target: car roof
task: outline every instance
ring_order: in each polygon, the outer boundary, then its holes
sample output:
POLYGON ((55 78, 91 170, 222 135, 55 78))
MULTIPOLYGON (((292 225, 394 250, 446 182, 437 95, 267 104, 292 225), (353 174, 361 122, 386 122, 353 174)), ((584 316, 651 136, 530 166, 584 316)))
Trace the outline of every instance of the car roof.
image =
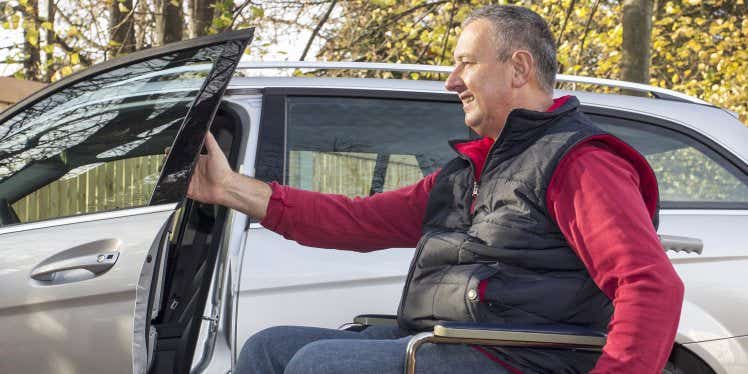
MULTIPOLYGON (((554 96, 571 95, 578 97, 581 103, 586 106, 619 110, 637 113, 678 123, 707 137, 737 155, 743 162, 748 163, 748 128, 727 111, 715 106, 661 99, 614 94, 597 93, 569 90, 556 90, 554 96)), ((450 95, 456 95, 446 91, 442 81, 360 78, 298 77, 234 77, 230 84, 228 94, 237 93, 236 89, 294 88, 346 89, 351 90, 390 91, 431 93, 450 95)))

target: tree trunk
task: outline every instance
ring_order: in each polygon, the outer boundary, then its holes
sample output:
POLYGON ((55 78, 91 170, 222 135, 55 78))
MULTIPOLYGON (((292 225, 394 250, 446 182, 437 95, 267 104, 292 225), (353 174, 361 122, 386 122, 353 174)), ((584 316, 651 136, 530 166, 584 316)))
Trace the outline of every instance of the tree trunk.
POLYGON ((138 50, 146 48, 146 36, 149 32, 153 33, 153 27, 149 17, 153 15, 149 8, 148 2, 144 0, 138 0, 136 3, 136 10, 134 15, 135 37, 135 49, 138 50))
POLYGON ((207 35, 208 30, 212 22, 214 14, 214 6, 217 0, 188 0, 190 4, 190 37, 195 37, 207 35))
POLYGON ((159 46, 163 45, 164 38, 165 24, 164 10, 165 4, 163 4, 169 0, 154 0, 154 21, 155 25, 153 33, 153 41, 154 45, 159 46))
POLYGON ((38 5, 38 0, 29 0, 24 13, 23 27, 24 41, 23 47, 25 59, 23 64, 24 70, 24 78, 28 80, 38 80, 42 78, 40 65, 40 27, 38 5))
MULTIPOLYGON (((623 0, 623 35, 621 69, 621 80, 649 84, 649 70, 651 55, 651 37, 653 5, 653 0, 623 0)), ((626 94, 639 95, 646 95, 645 93, 625 92, 626 94)))
POLYGON ((134 20, 132 8, 133 4, 132 0, 113 0, 109 6, 110 14, 110 39, 112 43, 111 57, 126 53, 134 52, 135 48, 134 20))
POLYGON ((179 0, 163 0, 163 7, 164 27, 162 45, 175 42, 182 40, 183 28, 183 16, 182 5, 179 0))
POLYGON ((157 45, 163 45, 182 40, 183 26, 183 12, 179 0, 155 0, 156 9, 155 18, 154 43, 157 45), (172 1, 179 5, 175 6, 172 1))
MULTIPOLYGON (((46 20, 51 26, 46 32, 45 42, 47 46, 51 46, 56 42, 56 38, 54 30, 55 10, 54 4, 54 0, 47 0, 47 13, 46 20)), ((52 51, 46 51, 45 54, 45 66, 43 80, 45 82, 50 82, 52 74, 54 73, 52 63, 53 65, 53 59, 54 57, 52 51)))

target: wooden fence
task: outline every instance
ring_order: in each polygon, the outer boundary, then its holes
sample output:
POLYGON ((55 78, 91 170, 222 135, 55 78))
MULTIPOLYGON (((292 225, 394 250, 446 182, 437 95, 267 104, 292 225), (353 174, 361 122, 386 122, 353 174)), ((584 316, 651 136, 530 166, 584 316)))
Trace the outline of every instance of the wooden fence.
MULTIPOLYGON (((322 153, 307 151, 291 151, 289 157, 289 177, 288 184, 295 187, 321 192, 340 194, 350 197, 361 196, 368 196, 370 191, 375 168, 377 155, 369 153, 322 153)), ((390 155, 386 171, 383 191, 393 190, 416 182, 422 178, 423 174, 415 157, 411 155, 390 155)))
POLYGON ((147 205, 159 176, 158 171, 163 158, 161 155, 139 157, 89 165, 85 168, 75 169, 61 178, 15 202, 12 206, 21 221, 26 222, 89 213, 147 205))
MULTIPOLYGON (((147 205, 159 176, 159 169, 163 155, 140 157, 90 165, 85 168, 75 169, 61 178, 15 202, 12 206, 21 221, 26 222, 147 205)), ((369 196, 377 154, 361 153, 325 153, 292 151, 289 157, 289 185, 309 190, 346 195, 350 197, 369 196)), ((417 182, 423 175, 414 156, 408 155, 390 155, 387 166, 383 190, 387 191, 417 182)))

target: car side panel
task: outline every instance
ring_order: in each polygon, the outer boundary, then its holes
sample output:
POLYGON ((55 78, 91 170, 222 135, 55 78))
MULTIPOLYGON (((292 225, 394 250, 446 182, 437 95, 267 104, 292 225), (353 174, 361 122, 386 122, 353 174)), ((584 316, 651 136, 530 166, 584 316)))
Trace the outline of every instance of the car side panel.
POLYGON ((264 328, 276 325, 303 325, 336 328, 343 324, 351 322, 355 315, 366 313, 395 314, 413 250, 408 248, 400 248, 364 253, 305 247, 257 225, 247 235, 239 294, 237 342, 240 346, 252 334, 264 328))
POLYGON ((696 343, 684 344, 683 347, 689 350, 701 358, 718 374, 741 374, 748 373, 748 336, 742 336, 740 337, 714 340, 696 343))
MULTIPOLYGON (((173 204, 158 211, 106 219, 111 213, 89 215, 84 222, 0 234, 0 282, 3 286, 3 296, 0 301, 0 373, 132 373, 132 349, 135 291, 139 275, 149 249, 158 231, 172 212, 173 204), (93 278, 84 270, 74 270, 64 274, 74 281, 61 282, 58 277, 49 282, 33 280, 29 274, 41 261, 64 250, 102 239, 117 239, 121 241, 118 260, 111 269, 93 278), (73 280, 80 275, 84 280, 73 280)), ((45 222, 51 226, 60 219, 45 222)), ((143 208, 130 210, 138 213, 143 208)))
POLYGON ((718 339, 748 334, 748 320, 743 316, 748 309, 748 294, 746 287, 746 269, 748 269, 748 247, 741 234, 748 225, 748 212, 736 210, 666 210, 661 213, 660 234, 685 236, 701 239, 704 245, 702 254, 667 252, 685 285, 685 299, 680 322, 677 340, 682 343, 718 339))

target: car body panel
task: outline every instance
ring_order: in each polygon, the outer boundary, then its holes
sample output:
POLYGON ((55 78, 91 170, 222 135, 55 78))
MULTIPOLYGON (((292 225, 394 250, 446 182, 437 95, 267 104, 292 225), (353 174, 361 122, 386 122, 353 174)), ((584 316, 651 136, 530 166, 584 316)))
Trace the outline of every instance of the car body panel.
POLYGON ((57 225, 51 221, 45 222, 50 226, 0 234, 0 282, 13 287, 6 287, 0 302, 0 355, 0 372, 67 373, 131 373, 133 315, 135 287, 146 252, 161 225, 165 222, 173 209, 173 204, 158 207, 129 209, 118 213, 116 218, 107 213, 89 215, 85 221, 57 225), (66 272, 50 281, 38 281, 28 277, 33 269, 43 260, 70 248, 104 239, 114 239, 122 243, 116 248, 120 257, 111 269, 94 277, 84 270, 66 272))
POLYGON ((735 210, 673 210, 662 211, 659 233, 685 235, 703 240, 704 246, 703 253, 699 255, 669 251, 668 254, 685 285, 685 294, 677 341, 683 343, 720 339, 748 334, 748 319, 744 318, 744 312, 748 310, 748 292, 746 292, 745 271, 748 267, 748 244, 737 234, 748 227, 748 212, 735 210))
POLYGON ((694 353, 713 369, 716 374, 743 374, 748 372, 748 336, 740 336, 731 338, 711 340, 696 343, 684 344, 683 347, 694 353))

